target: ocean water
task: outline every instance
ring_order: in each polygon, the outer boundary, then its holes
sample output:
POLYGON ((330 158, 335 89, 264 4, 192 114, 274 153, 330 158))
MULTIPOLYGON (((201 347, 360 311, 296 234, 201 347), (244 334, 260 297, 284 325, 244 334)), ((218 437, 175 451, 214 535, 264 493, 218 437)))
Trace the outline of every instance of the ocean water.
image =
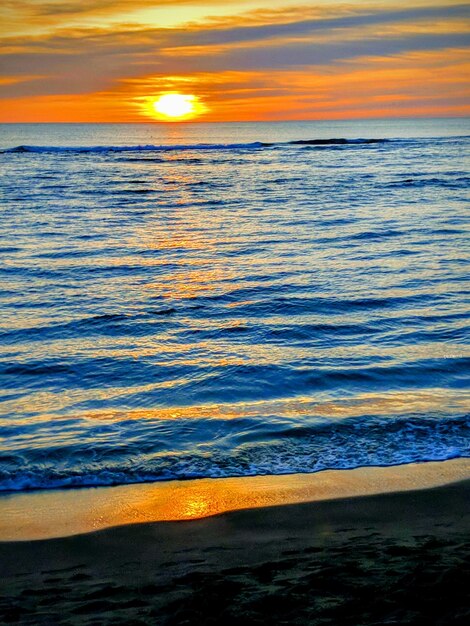
POLYGON ((469 123, 468 119, 259 124, 5 125, 0 128, 0 162, 2 171, 0 369, 0 491, 13 491, 179 479, 320 471, 325 469, 420 462, 470 456, 468 385, 468 165, 469 123))

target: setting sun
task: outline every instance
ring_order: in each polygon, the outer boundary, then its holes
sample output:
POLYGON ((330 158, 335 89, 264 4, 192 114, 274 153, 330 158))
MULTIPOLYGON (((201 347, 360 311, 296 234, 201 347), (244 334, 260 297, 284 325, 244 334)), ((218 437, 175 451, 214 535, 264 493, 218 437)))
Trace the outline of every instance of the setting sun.
POLYGON ((153 105, 156 112, 171 117, 182 117, 191 114, 194 109, 193 100, 194 102, 194 96, 177 94, 166 94, 154 101, 153 105))
POLYGON ((175 93, 168 93, 160 96, 156 99, 152 99, 150 103, 150 112, 152 116, 156 116, 161 119, 178 120, 189 119, 195 117, 203 111, 203 107, 198 98, 194 95, 175 93))

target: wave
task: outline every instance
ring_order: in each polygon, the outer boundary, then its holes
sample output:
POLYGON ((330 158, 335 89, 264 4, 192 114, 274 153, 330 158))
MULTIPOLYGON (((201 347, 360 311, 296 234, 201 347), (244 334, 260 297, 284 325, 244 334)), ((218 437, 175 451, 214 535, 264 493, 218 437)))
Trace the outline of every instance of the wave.
POLYGON ((250 143, 222 144, 194 144, 156 145, 152 144, 144 145, 116 146, 90 146, 86 147, 76 146, 32 146, 22 145, 2 151, 5 153, 51 153, 55 152, 59 153, 63 152, 72 153, 97 153, 120 152, 142 152, 165 151, 190 150, 208 150, 241 149, 255 149, 264 147, 272 144, 265 144, 261 142, 254 142, 250 143))
MULTIPOLYGON (((168 440, 168 424, 164 421, 126 421, 120 424, 119 443, 103 436, 106 426, 100 423, 95 428, 100 430, 89 434, 94 443, 90 447, 87 442, 47 451, 40 447, 4 452, 0 457, 0 491, 5 492, 45 489, 86 487, 174 480, 311 473, 327 470, 377 466, 390 466, 419 462, 440 461, 470 456, 469 415, 445 416, 441 413, 433 415, 412 415, 396 417, 368 416, 338 420, 329 419, 301 427, 285 419, 272 420, 268 425, 262 418, 239 418, 234 432, 233 420, 223 421, 215 419, 179 419, 172 437, 173 450, 159 449, 158 443, 168 440), (188 430, 192 433, 191 442, 183 442, 188 430), (199 430, 199 445, 193 445, 199 430), (233 445, 227 446, 228 437, 233 445)), ((74 429, 74 420, 65 420, 60 429, 74 429)))
POLYGON ((352 146, 386 143, 392 140, 384 139, 361 139, 332 138, 326 139, 296 140, 285 142, 261 142, 222 144, 207 144, 203 143, 195 144, 155 145, 157 144, 118 146, 91 146, 87 147, 73 146, 43 146, 21 145, 1 151, 4 153, 77 153, 142 152, 160 152, 196 150, 201 151, 224 150, 248 150, 286 146, 352 146))
POLYGON ((287 142, 291 145, 315 145, 319 146, 324 145, 352 145, 385 143, 391 141, 387 139, 351 139, 339 138, 337 139, 324 139, 302 140, 298 140, 287 142))
POLYGON ((0 150, 0 154, 57 153, 123 153, 193 151, 213 151, 256 150, 288 147, 313 148, 333 148, 365 146, 371 146, 383 144, 391 144, 406 145, 418 142, 422 144, 428 142, 450 142, 468 139, 468 136, 425 138, 318 138, 271 142, 263 141, 229 143, 162 144, 81 146, 52 146, 20 145, 0 150))
POLYGON ((244 136, 198 135, 200 145, 145 145, 159 141, 187 144, 193 139, 154 139, 148 134, 107 135, 82 134, 84 147, 42 147, 17 144, 75 141, 61 130, 63 139, 15 137, 9 154, 3 154, 8 225, 4 238, 1 300, 7 314, 0 331, 2 345, 0 427, 0 489, 14 491, 204 477, 287 473, 441 460, 470 454, 468 406, 461 399, 469 361, 465 359, 465 276, 463 188, 468 174, 460 165, 464 139, 380 139, 384 130, 369 131, 379 139, 315 138, 315 131, 271 144, 272 134, 258 135, 267 142, 244 143, 244 136), (179 167, 144 167, 145 163, 181 163, 179 167), (372 402, 355 400, 371 393, 380 397, 372 402), (437 388, 436 397, 422 389, 431 383, 437 388))

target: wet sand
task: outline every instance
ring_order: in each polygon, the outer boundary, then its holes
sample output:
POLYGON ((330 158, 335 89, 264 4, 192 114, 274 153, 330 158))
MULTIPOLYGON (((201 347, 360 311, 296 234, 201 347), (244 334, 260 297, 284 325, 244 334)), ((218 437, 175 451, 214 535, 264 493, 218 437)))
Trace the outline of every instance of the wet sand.
POLYGON ((0 543, 1 582, 0 624, 167 625, 213 625, 288 624, 349 625, 410 624, 467 625, 470 615, 467 596, 470 564, 470 480, 435 488, 228 512, 217 516, 189 521, 134 524, 58 539, 0 543))
POLYGON ((470 478, 470 459, 461 458, 442 462, 419 463, 387 467, 372 467, 349 470, 331 470, 308 474, 275 475, 214 479, 204 479, 123 485, 108 487, 30 492, 0 496, 0 541, 46 539, 86 533, 106 528, 136 523, 198 519, 234 510, 345 498, 435 487, 470 478))

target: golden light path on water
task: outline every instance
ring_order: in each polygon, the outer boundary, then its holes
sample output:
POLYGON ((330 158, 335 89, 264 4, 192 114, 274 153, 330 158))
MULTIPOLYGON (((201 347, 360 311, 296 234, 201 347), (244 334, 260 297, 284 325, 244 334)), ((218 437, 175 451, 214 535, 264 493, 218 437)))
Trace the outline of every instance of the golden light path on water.
MULTIPOLYGON (((368 393, 331 400, 315 398, 304 396, 266 401, 223 403, 199 405, 132 409, 127 411, 119 410, 91 410, 75 413, 75 419, 117 422, 131 420, 157 420, 200 419, 223 420, 240 419, 262 415, 276 415, 286 419, 313 416, 329 419, 344 419, 369 415, 394 416, 403 414, 442 411, 452 414, 467 411, 470 405, 470 393, 465 390, 430 389, 422 391, 391 392, 378 394, 368 393)), ((52 411, 58 400, 57 395, 40 392, 27 401, 21 400, 10 401, 5 408, 15 412, 28 412, 32 406, 42 411, 41 420, 50 419, 60 423, 61 417, 52 411)), ((119 389, 113 388, 112 392, 104 389, 99 392, 102 400, 119 395, 119 389)), ((83 391, 80 395, 82 400, 96 398, 96 389, 87 393, 83 391)), ((150 385, 142 385, 134 391, 146 391, 154 387, 150 385)), ((73 396, 61 399, 63 403, 72 402, 73 396)), ((41 436, 37 436, 36 446, 41 444, 41 436)), ((125 395, 128 390, 122 387, 121 392, 125 395)), ((46 432, 44 445, 48 445, 46 432)))

